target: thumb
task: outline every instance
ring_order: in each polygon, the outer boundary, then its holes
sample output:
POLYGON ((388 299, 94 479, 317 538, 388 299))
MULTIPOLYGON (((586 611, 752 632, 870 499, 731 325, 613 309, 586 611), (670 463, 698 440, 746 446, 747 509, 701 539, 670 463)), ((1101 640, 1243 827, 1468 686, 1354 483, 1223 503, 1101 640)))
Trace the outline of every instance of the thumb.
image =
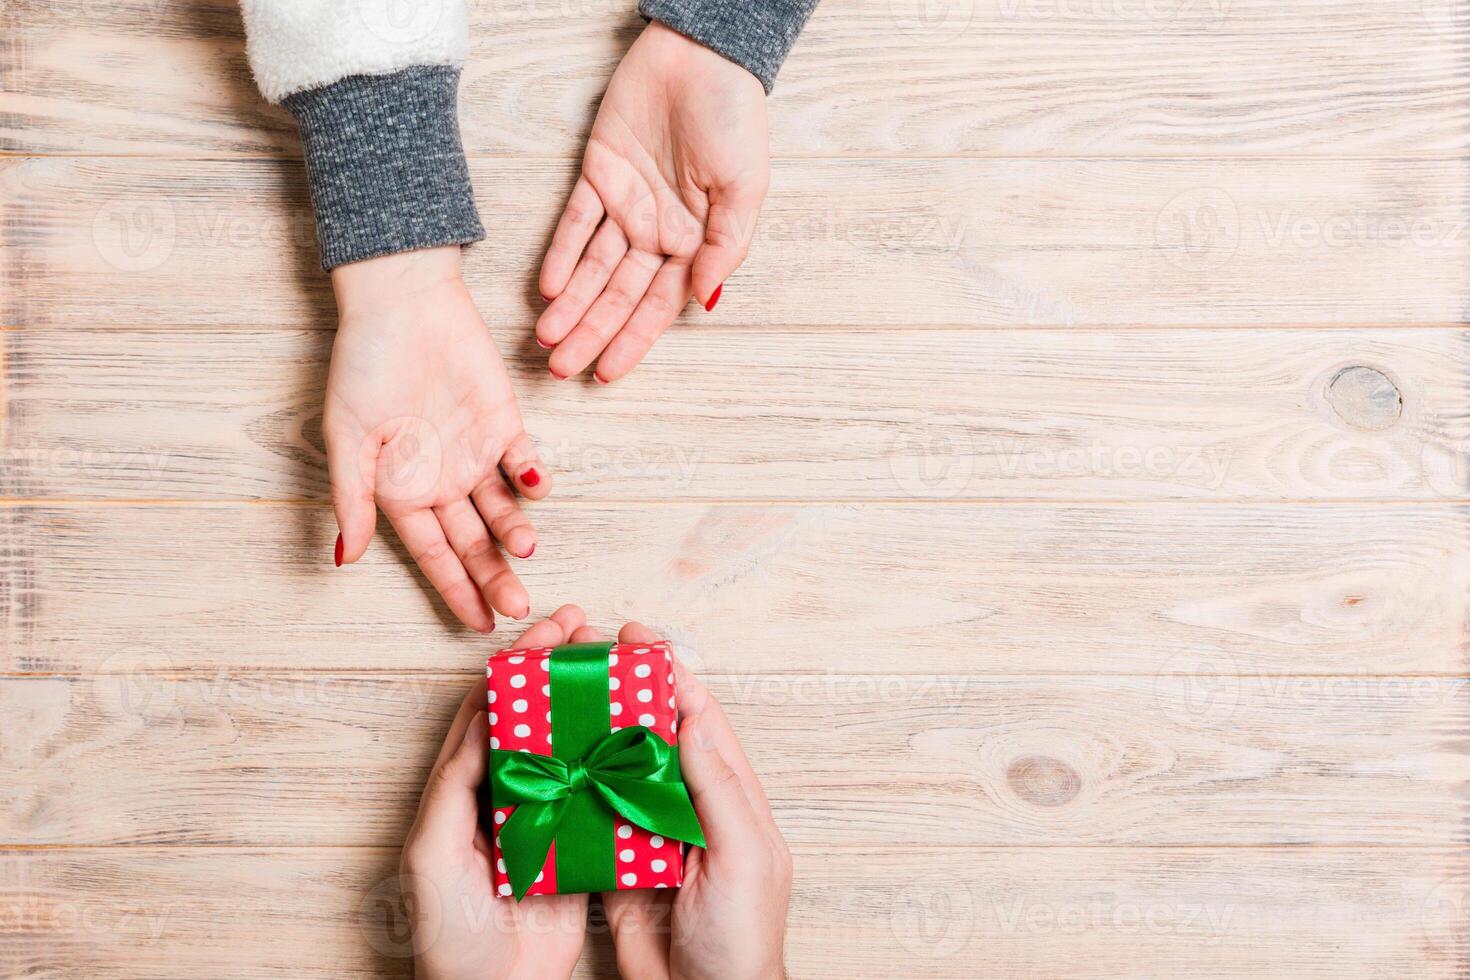
POLYGON ((696 299, 708 310, 712 310, 719 297, 720 288, 726 280, 744 261, 755 232, 758 216, 766 193, 763 181, 757 184, 737 184, 709 194, 710 204, 705 223, 705 241, 695 255, 692 266, 692 285, 696 299))
POLYGON ((703 729, 707 718, 697 715, 685 720, 679 730, 679 747, 681 770, 709 849, 715 853, 736 854, 745 853, 744 848, 760 846, 762 833, 755 812, 736 772, 723 757, 714 741, 703 729))
POLYGON ((486 712, 479 710, 471 721, 459 745, 432 773, 424 792, 419 814, 420 830, 426 839, 448 846, 468 846, 473 839, 478 823, 478 791, 485 777, 487 766, 488 718, 486 712))
POLYGON ((359 430, 350 434, 328 431, 325 435, 332 503, 340 534, 340 549, 337 556, 337 565, 354 563, 363 555, 373 535, 377 512, 374 497, 376 472, 381 445, 378 440, 359 430))

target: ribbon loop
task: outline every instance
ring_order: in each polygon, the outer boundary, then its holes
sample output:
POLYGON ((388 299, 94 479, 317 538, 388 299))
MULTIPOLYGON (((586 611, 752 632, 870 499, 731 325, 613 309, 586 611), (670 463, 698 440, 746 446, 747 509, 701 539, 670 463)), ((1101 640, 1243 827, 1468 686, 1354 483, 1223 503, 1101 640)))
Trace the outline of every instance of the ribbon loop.
MULTIPOLYGON (((495 808, 516 806, 514 814, 500 829, 500 844, 515 897, 522 899, 540 871, 572 797, 592 795, 611 811, 656 834, 704 847, 702 832, 679 771, 678 750, 644 726, 631 726, 603 736, 582 759, 567 761, 520 751, 492 750, 490 759, 492 804, 495 808)), ((596 828, 576 827, 572 833, 596 832, 596 828)))

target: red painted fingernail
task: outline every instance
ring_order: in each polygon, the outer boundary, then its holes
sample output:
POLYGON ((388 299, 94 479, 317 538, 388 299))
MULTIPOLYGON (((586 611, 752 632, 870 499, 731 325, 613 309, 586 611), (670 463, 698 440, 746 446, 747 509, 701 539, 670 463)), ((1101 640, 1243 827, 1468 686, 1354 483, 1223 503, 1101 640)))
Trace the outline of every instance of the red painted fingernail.
POLYGON ((536 336, 535 340, 536 344, 543 350, 550 350, 554 349, 555 345, 542 342, 540 338, 536 336))
POLYGON ((531 557, 534 553, 537 545, 533 544, 530 549, 524 555, 518 556, 523 559, 527 559, 531 557))
POLYGON ((540 474, 533 468, 528 468, 523 473, 521 479, 523 484, 528 487, 534 487, 538 485, 540 481, 540 474))
POLYGON ((562 381, 566 380, 566 377, 558 374, 553 370, 548 369, 549 374, 553 377, 553 379, 558 381, 562 381))
POLYGON ((608 380, 603 378, 598 372, 594 371, 594 378, 599 384, 606 385, 611 384, 608 380))
POLYGON ((723 282, 712 292, 708 301, 705 305, 706 312, 711 312, 715 307, 721 296, 723 288, 723 282))
POLYGON ((545 303, 549 303, 553 302, 553 297, 548 297, 542 292, 541 297, 545 303))
POLYGON ((344 541, 342 536, 339 532, 335 544, 334 559, 336 567, 341 567, 344 559, 344 541))

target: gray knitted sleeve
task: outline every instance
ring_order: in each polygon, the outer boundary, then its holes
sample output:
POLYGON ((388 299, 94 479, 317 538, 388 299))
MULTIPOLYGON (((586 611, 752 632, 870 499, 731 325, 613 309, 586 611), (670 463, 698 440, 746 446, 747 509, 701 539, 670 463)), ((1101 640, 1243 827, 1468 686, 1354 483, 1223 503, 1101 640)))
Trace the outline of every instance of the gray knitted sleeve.
POLYGON ((311 196, 317 223, 322 265, 325 269, 376 256, 447 244, 467 244, 484 238, 460 137, 456 111, 459 68, 450 66, 415 66, 388 74, 350 76, 331 84, 293 93, 282 100, 299 123, 305 150, 311 196))
POLYGON ((657 20, 747 69, 759 79, 767 92, 771 91, 777 73, 807 20, 816 7, 819 0, 639 0, 639 11, 645 17, 657 20))

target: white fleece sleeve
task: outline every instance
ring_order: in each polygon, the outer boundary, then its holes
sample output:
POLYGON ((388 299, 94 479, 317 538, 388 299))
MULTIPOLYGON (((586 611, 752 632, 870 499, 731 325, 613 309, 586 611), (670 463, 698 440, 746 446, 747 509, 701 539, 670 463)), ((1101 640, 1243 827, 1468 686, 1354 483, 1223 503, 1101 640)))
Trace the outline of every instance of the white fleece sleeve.
POLYGON ((275 103, 296 92, 328 85, 352 75, 383 75, 414 66, 463 66, 468 51, 468 13, 466 0, 241 0, 250 64, 264 97, 275 103))

